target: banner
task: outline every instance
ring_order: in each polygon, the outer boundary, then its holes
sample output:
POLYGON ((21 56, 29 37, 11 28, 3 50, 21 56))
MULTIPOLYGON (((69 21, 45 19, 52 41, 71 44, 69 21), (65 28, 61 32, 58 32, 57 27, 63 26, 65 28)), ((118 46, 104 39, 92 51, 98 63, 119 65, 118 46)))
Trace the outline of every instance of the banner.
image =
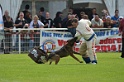
POLYGON ((1 4, 0 6, 0 30, 3 30, 3 20, 2 9, 1 4))
POLYGON ((98 38, 97 39, 96 51, 99 52, 115 51, 121 51, 121 47, 123 47, 121 45, 122 41, 121 36, 118 36, 119 31, 118 28, 113 28, 108 30, 104 29, 106 30, 100 29, 99 31, 95 31, 96 34, 98 38))
POLYGON ((59 32, 55 31, 41 31, 41 37, 40 44, 43 50, 48 51, 46 52, 51 52, 59 49, 63 46, 65 45, 67 40, 72 38, 72 36, 69 32, 65 32, 57 31, 59 32))
POLYGON ((0 4, 0 39, 1 41, 4 37, 4 30, 3 21, 2 8, 0 4))
MULTIPOLYGON (((100 52, 115 51, 121 51, 121 46, 122 48, 121 43, 122 43, 121 39, 121 36, 118 36, 118 31, 119 33, 118 29, 114 28, 116 29, 100 29, 94 30, 97 36, 97 39, 95 48, 96 52, 100 52)), ((40 44, 42 49, 48 52, 51 52, 59 49, 63 46, 65 45, 67 40, 72 38, 72 36, 69 32, 53 31, 41 31, 40 44)), ((77 52, 79 52, 80 45, 83 43, 84 39, 83 38, 80 40, 80 44, 76 45, 75 43, 74 50, 77 52)))

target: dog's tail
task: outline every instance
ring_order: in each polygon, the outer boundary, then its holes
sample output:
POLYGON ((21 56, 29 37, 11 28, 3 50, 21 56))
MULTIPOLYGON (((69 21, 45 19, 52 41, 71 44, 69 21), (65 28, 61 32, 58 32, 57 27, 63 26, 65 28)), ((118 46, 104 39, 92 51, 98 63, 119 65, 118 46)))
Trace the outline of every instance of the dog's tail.
POLYGON ((47 56, 47 61, 53 57, 54 55, 55 57, 55 53, 50 53, 48 57, 47 56))

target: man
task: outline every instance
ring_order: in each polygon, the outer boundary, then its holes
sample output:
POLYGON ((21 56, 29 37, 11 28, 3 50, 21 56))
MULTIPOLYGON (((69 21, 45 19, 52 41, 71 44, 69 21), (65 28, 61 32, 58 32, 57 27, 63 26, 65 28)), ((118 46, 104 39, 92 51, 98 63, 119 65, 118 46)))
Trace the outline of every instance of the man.
POLYGON ((89 19, 91 20, 96 16, 94 15, 99 15, 97 13, 97 9, 95 8, 93 8, 91 14, 89 15, 89 19))
POLYGON ((53 21, 50 17, 50 13, 48 12, 46 12, 46 19, 44 21, 44 25, 45 23, 44 28, 53 28, 53 21))
POLYGON ((58 11, 56 14, 56 17, 54 19, 54 26, 57 28, 61 28, 62 26, 62 17, 61 19, 62 15, 62 12, 58 11))
POLYGON ((103 23, 102 19, 99 18, 99 15, 95 15, 95 17, 91 20, 92 26, 92 28, 103 28, 103 23))
MULTIPOLYGON (((7 9, 4 13, 3 17, 3 21, 6 22, 9 15, 9 11, 8 13, 7 9)), ((11 20, 13 21, 12 17, 11 20)))
POLYGON ((69 19, 68 18, 67 25, 68 30, 72 35, 72 37, 74 37, 76 33, 76 27, 73 27, 72 23, 72 19, 75 18, 76 15, 73 15, 73 13, 69 19))
POLYGON ((25 4, 25 10, 23 11, 24 15, 24 19, 26 19, 27 21, 28 17, 29 12, 30 14, 29 8, 31 7, 27 4, 26 6, 25 4))
POLYGON ((119 24, 119 20, 118 22, 119 18, 119 10, 115 10, 115 15, 111 17, 111 20, 113 20, 113 25, 114 23, 113 27, 115 28, 118 28, 119 24))
POLYGON ((11 36, 12 30, 9 29, 13 29, 14 25, 13 27, 13 22, 10 16, 9 15, 6 19, 6 21, 4 21, 4 28, 5 42, 5 47, 4 54, 9 54, 10 51, 12 47, 12 34, 11 36))
POLYGON ((122 19, 120 19, 119 31, 119 35, 122 35, 122 51, 121 58, 124 58, 124 18, 122 19))
POLYGON ((83 37, 84 38, 84 42, 81 44, 80 51, 80 55, 81 53, 83 60, 87 63, 85 64, 91 63, 93 64, 97 64, 97 59, 96 54, 94 48, 95 50, 95 45, 96 35, 92 29, 90 28, 91 22, 87 19, 82 19, 78 22, 79 21, 75 18, 73 19, 72 20, 72 24, 74 27, 78 27, 76 28, 77 32, 75 36, 77 36, 79 40, 80 39, 83 37))
MULTIPOLYGON (((23 28, 24 26, 27 22, 24 18, 24 14, 25 13, 21 12, 19 13, 19 17, 15 22, 14 26, 17 28, 23 28)), ((19 45, 18 41, 19 37, 17 34, 16 39, 16 50, 18 50, 18 43, 19 45)), ((18 31, 17 32, 18 34, 18 31)))

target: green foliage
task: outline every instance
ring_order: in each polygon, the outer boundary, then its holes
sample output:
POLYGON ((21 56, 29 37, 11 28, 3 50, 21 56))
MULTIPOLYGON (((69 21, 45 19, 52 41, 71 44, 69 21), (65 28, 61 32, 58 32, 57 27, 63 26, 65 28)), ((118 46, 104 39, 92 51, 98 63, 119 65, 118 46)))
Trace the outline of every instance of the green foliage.
MULTIPOLYGON (((0 55, 0 82, 124 82, 124 59, 120 58, 120 53, 97 53, 98 59, 98 64, 96 65, 81 63, 79 63, 71 57, 70 56, 63 58, 61 58, 60 62, 56 66, 53 61, 52 65, 49 65, 49 63, 43 64, 37 64, 32 61, 27 55, 28 54, 17 54, 11 55, 13 54, 8 55, 2 54, 4 55, 0 55)), ((81 56, 77 55, 76 56, 81 60, 82 60, 81 56)))

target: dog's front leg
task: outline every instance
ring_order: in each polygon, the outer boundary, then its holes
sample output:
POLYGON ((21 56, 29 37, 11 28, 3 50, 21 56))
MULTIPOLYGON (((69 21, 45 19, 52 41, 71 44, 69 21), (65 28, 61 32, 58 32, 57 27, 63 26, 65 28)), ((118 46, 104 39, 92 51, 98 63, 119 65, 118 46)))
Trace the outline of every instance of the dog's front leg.
POLYGON ((72 54, 74 53, 70 53, 71 58, 72 57, 80 63, 83 63, 83 61, 81 61, 76 57, 72 54))
POLYGON ((49 65, 53 64, 52 63, 52 61, 50 61, 49 65))

